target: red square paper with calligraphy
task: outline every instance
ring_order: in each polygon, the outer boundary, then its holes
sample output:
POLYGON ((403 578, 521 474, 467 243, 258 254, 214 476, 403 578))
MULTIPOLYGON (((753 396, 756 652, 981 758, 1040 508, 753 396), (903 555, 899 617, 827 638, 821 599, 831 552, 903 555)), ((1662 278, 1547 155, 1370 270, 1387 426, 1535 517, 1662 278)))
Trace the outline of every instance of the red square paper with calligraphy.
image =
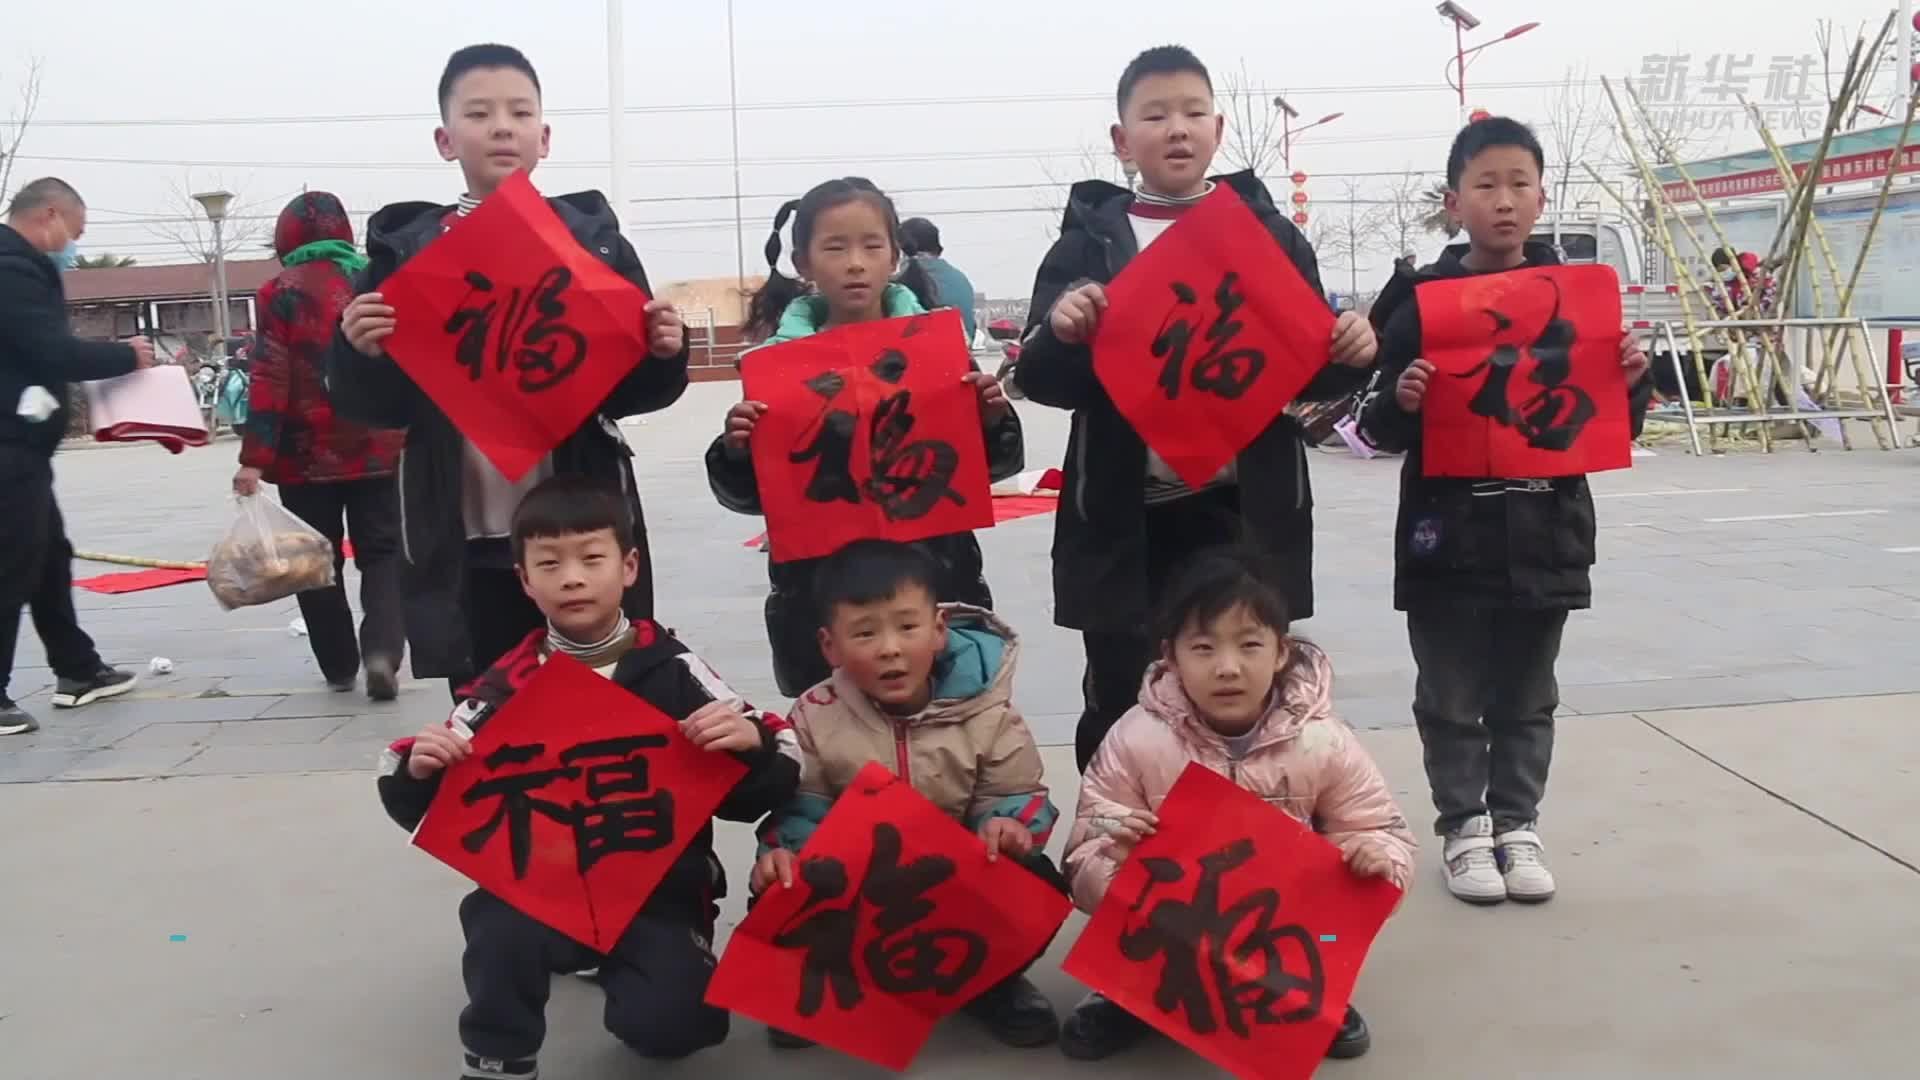
POLYGON ((385 342, 386 352, 508 479, 517 481, 595 413, 618 382, 646 357, 644 309, 648 295, 583 248, 522 171, 402 266, 378 290, 395 310, 396 330, 385 342))
POLYGON ((769 886, 731 937, 708 990, 707 1002, 894 1070, 907 1068, 937 1022, 1020 969, 1043 950, 1071 910, 1064 895, 1010 858, 988 862, 983 843, 881 765, 871 762, 858 775, 799 854, 793 887, 769 886))
POLYGON ((473 736, 471 757, 447 769, 412 842, 527 915, 601 953, 609 951, 693 837, 705 827, 722 800, 747 772, 732 755, 701 750, 685 737, 673 719, 578 661, 560 654, 549 659, 473 736))
POLYGON ((1312 1076, 1339 1027, 1369 946, 1402 894, 1385 880, 1356 878, 1331 843, 1225 778, 1197 764, 1189 764, 1158 810, 1158 829, 1129 856, 1063 965, 1065 971, 1197 1053, 1238 1076, 1278 1080, 1312 1076))
POLYGON ((1119 274, 1107 289, 1108 306, 1092 343, 1095 374, 1120 413, 1188 486, 1200 489, 1264 432, 1328 362, 1335 316, 1244 201, 1225 185, 1183 215, 1119 274))
POLYGON ((1422 336, 1421 354, 1435 366, 1422 406, 1422 463, 1425 476, 1477 478, 1551 478, 1631 467, 1631 423, 1628 391, 1619 353, 1624 334, 1618 276, 1610 266, 1592 265, 1531 268, 1423 283, 1416 288, 1422 336))
POLYGON ((753 430, 751 453, 774 562, 827 556, 854 539, 873 538, 910 542, 994 525, 991 486, 978 393, 962 379, 972 368, 959 312, 948 310, 851 325, 753 351, 742 360, 743 396, 769 406, 753 430))

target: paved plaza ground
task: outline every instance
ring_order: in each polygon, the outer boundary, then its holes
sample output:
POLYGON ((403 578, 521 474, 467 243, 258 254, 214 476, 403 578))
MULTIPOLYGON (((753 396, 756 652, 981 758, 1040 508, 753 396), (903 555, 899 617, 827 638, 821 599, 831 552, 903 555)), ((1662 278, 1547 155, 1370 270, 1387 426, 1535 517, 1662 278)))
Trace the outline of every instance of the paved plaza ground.
MULTIPOLYGON (((1563 895, 1541 909, 1473 910, 1446 897, 1427 841, 1417 885, 1375 950, 1356 999, 1376 1029, 1373 1055, 1322 1070, 1332 1077, 1913 1076, 1920 1067, 1906 1037, 1920 971, 1920 826, 1913 812, 1920 714, 1920 451, 1804 451, 1694 458, 1669 442, 1628 472, 1596 477, 1601 529, 1595 610, 1573 617, 1559 668, 1565 707, 1544 829, 1563 895)), ((142 669, 157 655, 175 663, 127 698, 68 714, 47 706, 49 676, 28 630, 12 692, 46 723, 43 733, 0 740, 0 896, 0 1075, 30 1079, 451 1076, 459 1002, 457 878, 414 850, 379 811, 369 772, 381 744, 445 714, 442 683, 409 683, 389 706, 325 691, 288 603, 224 614, 200 584, 116 597, 79 593, 83 621, 112 662, 142 669)), ((707 492, 699 458, 737 386, 702 384, 667 414, 629 427, 651 527, 662 618, 755 700, 776 704, 763 641, 764 556, 742 545, 761 522, 722 511, 707 492)), ((1328 454, 1315 459, 1318 616, 1300 626, 1334 657, 1340 709, 1364 734, 1415 821, 1429 814, 1409 712, 1412 666, 1389 594, 1396 463, 1328 454)), ((76 449, 56 460, 62 503, 77 547, 149 557, 200 559, 226 526, 234 443, 173 457, 153 448, 76 449)), ((1058 803, 1071 806, 1080 655, 1076 636, 1049 625, 1049 519, 1039 516, 982 534, 997 605, 1027 641, 1016 698, 1043 744, 1058 803)), ((756 1023, 741 1020, 725 1047, 666 1068, 636 1061, 598 1030, 597 989, 568 982, 555 990, 547 1074, 563 1078, 880 1075, 826 1051, 772 1058, 756 1023)), ((1004 1052, 959 1020, 942 1028, 913 1071, 919 1077, 1096 1075, 1048 1051, 1004 1052)), ((1195 1058, 1162 1044, 1100 1069, 1110 1076, 1211 1075, 1195 1058)), ((1030 465, 1056 464, 1065 442, 1064 415, 1025 405, 1030 465)), ((1064 1011, 1081 993, 1052 957, 1035 976, 1064 1011)), ((744 867, 752 838, 730 827, 720 841, 729 865, 744 867)))

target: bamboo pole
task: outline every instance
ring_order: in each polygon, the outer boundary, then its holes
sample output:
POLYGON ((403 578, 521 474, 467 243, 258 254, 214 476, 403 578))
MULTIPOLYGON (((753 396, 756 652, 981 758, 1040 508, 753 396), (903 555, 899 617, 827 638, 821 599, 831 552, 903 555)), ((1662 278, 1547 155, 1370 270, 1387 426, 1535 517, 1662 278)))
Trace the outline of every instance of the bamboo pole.
MULTIPOLYGON (((1680 303, 1683 323, 1697 379, 1707 406, 1712 407, 1714 399, 1711 384, 1702 359, 1705 347, 1704 335, 1698 327, 1690 295, 1693 283, 1689 281, 1686 286, 1676 290, 1680 303)), ((1663 202, 1650 197, 1649 202, 1655 217, 1653 224, 1655 237, 1661 244, 1670 266, 1679 264, 1678 252, 1664 221, 1663 202)), ((1629 200, 1589 164, 1583 163, 1583 167, 1600 187, 1630 216, 1639 212, 1629 200)), ((1682 380, 1682 394, 1685 388, 1682 380)))
POLYGON ((147 568, 189 570, 204 570, 207 564, 203 562, 192 562, 174 561, 76 550, 73 554, 73 558, 87 561, 147 568))

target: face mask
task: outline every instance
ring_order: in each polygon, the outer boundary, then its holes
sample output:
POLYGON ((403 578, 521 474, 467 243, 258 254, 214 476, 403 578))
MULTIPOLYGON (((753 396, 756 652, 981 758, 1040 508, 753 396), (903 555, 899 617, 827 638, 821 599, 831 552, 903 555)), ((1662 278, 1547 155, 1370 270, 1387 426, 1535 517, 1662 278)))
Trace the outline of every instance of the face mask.
POLYGON ((52 260, 59 269, 64 272, 73 268, 78 260, 78 254, 77 242, 69 241, 65 247, 51 256, 52 260))

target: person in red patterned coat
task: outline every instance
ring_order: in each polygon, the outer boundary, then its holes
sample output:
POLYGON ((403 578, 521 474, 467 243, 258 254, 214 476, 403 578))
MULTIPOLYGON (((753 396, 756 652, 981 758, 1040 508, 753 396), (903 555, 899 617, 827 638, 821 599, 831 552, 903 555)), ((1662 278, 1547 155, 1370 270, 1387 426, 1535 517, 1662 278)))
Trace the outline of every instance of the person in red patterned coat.
POLYGON ((390 701, 397 693, 397 673, 405 643, 399 584, 399 509, 394 474, 405 432, 364 427, 335 417, 325 386, 325 359, 343 310, 352 296, 350 275, 367 261, 354 247, 351 224, 339 199, 328 192, 307 192, 292 200, 278 217, 273 245, 284 269, 257 293, 258 338, 234 491, 252 496, 263 480, 277 485, 283 505, 329 538, 335 547, 335 586, 301 593, 297 598, 322 675, 335 690, 350 691, 364 659, 368 696, 390 701), (352 613, 342 580, 345 533, 350 533, 361 580, 362 621, 357 642, 352 613))

